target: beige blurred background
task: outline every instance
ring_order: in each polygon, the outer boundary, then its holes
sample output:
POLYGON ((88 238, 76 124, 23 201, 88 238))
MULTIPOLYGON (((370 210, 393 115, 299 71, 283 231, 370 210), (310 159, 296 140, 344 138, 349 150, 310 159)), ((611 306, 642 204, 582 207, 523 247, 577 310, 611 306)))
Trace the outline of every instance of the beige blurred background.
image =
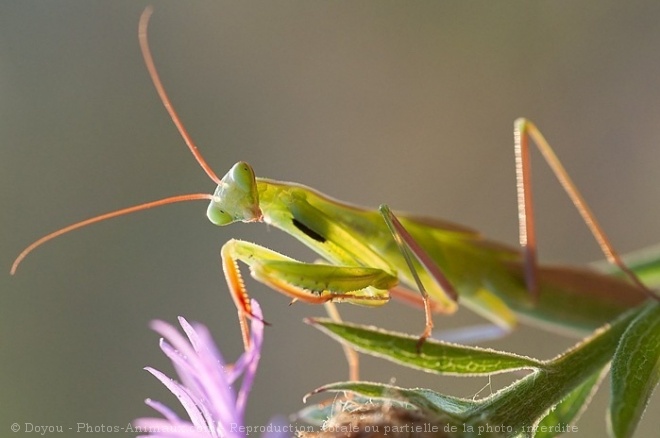
MULTIPOLYGON (((512 146, 512 121, 522 115, 535 121, 551 141, 620 250, 628 251, 659 242, 660 84, 660 5, 656 2, 313 2, 190 2, 156 1, 149 35, 157 65, 178 112, 209 162, 220 175, 239 159, 250 162, 261 176, 300 182, 347 201, 372 206, 387 201, 392 207, 463 223, 510 244, 518 242, 512 146)), ((151 413, 142 400, 153 396, 175 407, 178 402, 141 368, 148 364, 172 373, 147 325, 154 317, 174 321, 177 314, 209 325, 228 359, 242 351, 235 312, 219 268, 219 248, 230 238, 245 238, 298 258, 313 260, 314 255, 288 236, 260 225, 238 225, 218 230, 205 219, 205 203, 173 206, 107 222, 54 241, 30 256, 13 279, 7 273, 14 257, 30 242, 52 230, 92 215, 173 194, 213 190, 213 186, 192 160, 159 101, 144 68, 137 41, 137 21, 147 2, 1 1, 0 6, 0 197, 2 265, 0 308, 0 435, 7 436, 11 422, 75 427, 77 422, 124 427, 132 418, 151 413)), ((347 377, 339 346, 302 322, 303 317, 323 314, 323 308, 289 304, 287 299, 249 280, 247 285, 270 321, 261 367, 248 408, 247 424, 263 424, 272 414, 286 414, 302 407, 301 396, 320 385, 347 377)), ((541 161, 535 158, 534 178, 542 261, 581 264, 602 258, 593 240, 541 161)), ((363 360, 364 379, 428 388, 471 398, 488 379, 456 379, 409 372, 381 360, 363 360)), ((422 313, 394 304, 378 310, 343 306, 345 319, 418 333, 423 325, 422 313)), ((575 341, 527 329, 491 346, 547 359, 575 341)), ((603 388, 574 436, 603 437, 607 389, 603 388)), ((435 320, 440 328, 480 323, 480 319, 463 312, 455 318, 435 320)), ((638 437, 652 436, 656 419, 646 418, 638 437)))

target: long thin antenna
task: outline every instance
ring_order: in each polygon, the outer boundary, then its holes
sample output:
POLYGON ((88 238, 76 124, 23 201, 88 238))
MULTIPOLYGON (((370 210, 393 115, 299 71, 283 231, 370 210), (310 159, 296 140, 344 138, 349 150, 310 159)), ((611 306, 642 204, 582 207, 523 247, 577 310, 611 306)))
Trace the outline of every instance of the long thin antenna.
MULTIPOLYGON (((222 181, 213 171, 204 159, 198 150, 173 107, 169 98, 166 93, 158 74, 148 45, 147 32, 149 19, 154 9, 150 6, 145 9, 140 19, 138 36, 144 60, 150 76, 161 100, 182 137, 199 165, 214 182, 219 185, 222 181)), ((35 241, 21 252, 12 265, 10 274, 14 275, 18 267, 28 254, 45 243, 57 237, 72 231, 98 222, 139 211, 174 203, 198 200, 212 200, 214 195, 202 193, 196 194, 187 194, 170 197, 110 212, 78 222, 53 232, 35 241)))
POLYGON ((45 243, 57 237, 74 230, 99 222, 123 215, 164 205, 181 202, 199 200, 212 200, 214 195, 205 193, 199 193, 197 194, 187 194, 170 197, 114 211, 91 218, 75 223, 51 233, 39 239, 24 249, 15 260, 11 267, 10 274, 14 275, 18 267, 24 258, 35 249, 45 243))
POLYGON ((164 106, 168 112, 172 120, 195 159, 209 177, 219 186, 221 180, 214 172, 202 156, 183 124, 175 110, 163 86, 153 60, 148 43, 147 31, 149 20, 153 12, 153 6, 148 6, 142 14, 139 23, 139 30, 138 34, 140 45, 145 63, 151 78, 164 106))

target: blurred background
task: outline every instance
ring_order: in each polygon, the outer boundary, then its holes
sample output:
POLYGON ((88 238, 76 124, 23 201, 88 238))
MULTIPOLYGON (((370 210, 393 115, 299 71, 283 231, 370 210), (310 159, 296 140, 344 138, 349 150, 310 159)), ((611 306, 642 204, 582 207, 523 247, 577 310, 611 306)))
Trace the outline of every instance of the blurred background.
MULTIPOLYGON (((623 253, 660 242, 660 187, 657 168, 660 161, 660 5, 656 2, 319 2, 155 1, 149 36, 157 67, 180 115, 208 161, 220 176, 237 160, 249 161, 260 176, 303 183, 343 200, 372 207, 386 201, 394 208, 462 223, 509 244, 518 243, 511 124, 520 115, 534 120, 552 143, 615 244, 623 253)), ((1 222, 0 357, 0 431, 4 435, 11 423, 74 426, 77 422, 124 427, 132 419, 152 413, 142 402, 149 396, 176 407, 178 401, 141 368, 148 365, 173 373, 147 323, 157 317, 174 323, 177 315, 208 324, 228 360, 237 357, 242 348, 234 307, 221 274, 219 249, 230 238, 247 239, 305 261, 316 256, 284 233, 256 224, 216 228, 205 219, 205 203, 183 204, 145 212, 84 229, 47 244, 27 258, 14 278, 7 275, 12 261, 25 246, 48 232, 93 215, 174 194, 212 191, 215 187, 193 161, 157 97, 143 63, 138 46, 137 22, 147 2, 1 1, 0 6, 0 218, 1 222)), ((248 408, 246 424, 263 425, 273 414, 288 414, 302 407, 301 396, 323 384, 347 378, 346 366, 338 344, 301 322, 304 317, 324 314, 322 307, 289 304, 289 300, 248 279, 248 289, 261 304, 269 323, 261 365, 248 408)), ((582 265, 602 258, 597 246, 545 165, 535 156, 534 179, 541 261, 582 265)), ((489 382, 487 378, 461 379, 410 372, 378 359, 363 359, 362 378, 411 387, 425 387, 468 398, 489 382)), ((341 305, 345 319, 413 333, 422 331, 423 314, 395 303, 376 310, 341 305)), ((576 341, 527 328, 489 346, 550 359, 576 341)), ((603 437, 608 394, 604 386, 580 423, 578 436, 603 437)), ((483 322, 465 311, 455 317, 435 319, 438 327, 457 327, 483 322)), ((646 417, 638 436, 651 436, 655 420, 646 417)))

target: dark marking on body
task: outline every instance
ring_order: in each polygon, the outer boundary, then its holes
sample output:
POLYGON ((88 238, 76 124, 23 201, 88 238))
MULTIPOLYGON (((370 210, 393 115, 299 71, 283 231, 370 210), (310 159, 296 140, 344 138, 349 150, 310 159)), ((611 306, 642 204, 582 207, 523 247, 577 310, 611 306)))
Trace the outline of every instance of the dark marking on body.
POLYGON ((327 239, 302 223, 295 218, 291 221, 293 222, 294 226, 304 233, 306 235, 312 239, 321 243, 325 243, 327 239))

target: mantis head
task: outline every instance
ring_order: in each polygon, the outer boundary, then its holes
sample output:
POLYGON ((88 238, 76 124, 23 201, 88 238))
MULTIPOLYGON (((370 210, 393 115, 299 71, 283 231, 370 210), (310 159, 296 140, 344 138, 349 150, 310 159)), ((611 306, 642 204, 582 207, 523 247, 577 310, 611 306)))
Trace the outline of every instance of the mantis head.
POLYGON ((262 213, 259 207, 259 200, 256 180, 254 171, 248 163, 244 162, 238 162, 226 173, 218 185, 215 191, 207 210, 207 216, 213 224, 221 226, 230 224, 237 221, 250 222, 259 221, 262 217, 262 213))
POLYGON ((24 258, 35 249, 45 243, 57 237, 83 227, 120 216, 129 214, 139 211, 174 203, 202 200, 211 200, 207 214, 212 223, 219 225, 226 225, 236 221, 252 222, 261 220, 262 216, 259 204, 257 185, 253 169, 246 162, 240 162, 234 165, 226 175, 221 179, 216 175, 201 155, 182 123, 165 91, 157 72, 150 52, 147 40, 147 25, 153 8, 147 8, 140 19, 139 32, 139 38, 144 60, 157 92, 176 127, 199 165, 217 186, 214 194, 202 193, 187 194, 174 196, 113 211, 78 222, 55 231, 37 240, 23 250, 15 260, 9 272, 13 275, 24 258))

